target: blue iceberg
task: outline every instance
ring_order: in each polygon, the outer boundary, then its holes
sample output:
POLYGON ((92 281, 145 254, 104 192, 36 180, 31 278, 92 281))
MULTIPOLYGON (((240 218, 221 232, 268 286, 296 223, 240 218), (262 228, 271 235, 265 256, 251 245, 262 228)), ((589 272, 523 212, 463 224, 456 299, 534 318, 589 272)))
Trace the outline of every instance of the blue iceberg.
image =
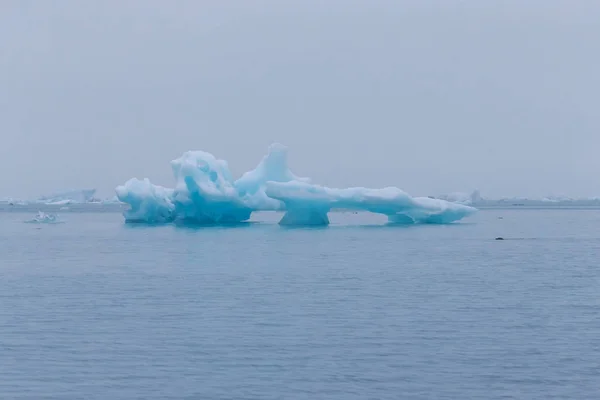
POLYGON ((131 222, 158 223, 171 222, 175 219, 175 207, 173 203, 173 189, 169 189, 152 184, 148 179, 140 180, 133 177, 123 185, 116 188, 116 195, 118 200, 129 205, 129 209, 124 214, 126 221, 131 222))
POLYGON ((201 151, 189 151, 171 163, 176 185, 173 190, 152 184, 148 179, 132 179, 115 189, 118 200, 130 206, 124 215, 127 222, 158 223, 180 222, 194 224, 226 224, 243 222, 249 220, 253 211, 286 211, 279 224, 286 225, 329 225, 328 213, 335 209, 373 212, 386 215, 390 223, 405 224, 430 223, 443 224, 454 222, 474 213, 476 209, 466 205, 439 199, 412 197, 398 188, 392 187, 380 189, 357 188, 335 189, 314 184, 307 178, 297 176, 288 168, 287 147, 274 143, 256 168, 243 174, 239 179, 234 180, 226 161, 218 159, 209 153, 201 151))
POLYGON ((299 177, 292 173, 288 167, 287 158, 287 147, 277 143, 270 146, 267 154, 261 161, 256 168, 243 174, 242 177, 235 181, 234 185, 246 204, 250 206, 256 211, 262 211, 283 210, 283 203, 276 199, 267 196, 265 190, 268 183, 273 182, 283 183, 288 182, 297 182, 310 183, 310 178, 299 177))
POLYGON ((287 167, 287 149, 282 145, 274 144, 255 169, 247 172, 239 180, 234 180, 226 161, 218 159, 209 153, 201 151, 189 151, 170 163, 177 184, 173 190, 154 185, 148 179, 140 180, 135 178, 116 188, 116 193, 118 200, 129 205, 130 209, 124 213, 128 222, 162 223, 176 221, 197 224, 218 224, 243 222, 249 219, 253 211, 263 211, 282 210, 284 203, 266 196, 265 189, 268 182, 286 182, 290 181, 307 182, 307 178, 298 178, 287 167))
POLYGON ((329 223, 327 213, 333 209, 339 209, 371 212, 387 215, 389 223, 408 224, 424 223, 445 224, 459 220, 474 213, 475 209, 471 207, 442 200, 423 197, 412 197, 400 189, 393 187, 389 187, 381 189, 372 189, 360 187, 341 189, 331 188, 299 182, 291 182, 285 183, 269 182, 266 189, 267 196, 282 201, 285 205, 286 212, 280 223, 288 225, 325 225, 329 223))
POLYGON ((171 162, 172 169, 176 180, 176 185, 171 198, 173 204, 176 218, 187 222, 203 224, 220 223, 233 223, 248 220, 253 210, 244 202, 235 186, 227 162, 216 158, 212 154, 201 151, 191 151, 185 153, 179 158, 171 162))

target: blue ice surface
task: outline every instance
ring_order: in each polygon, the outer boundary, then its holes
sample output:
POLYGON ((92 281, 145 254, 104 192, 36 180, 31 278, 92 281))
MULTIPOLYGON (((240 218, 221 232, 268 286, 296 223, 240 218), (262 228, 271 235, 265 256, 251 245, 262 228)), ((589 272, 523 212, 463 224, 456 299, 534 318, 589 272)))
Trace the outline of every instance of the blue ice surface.
POLYGON ((336 189, 300 182, 290 182, 284 183, 268 182, 266 192, 269 197, 281 200, 286 206, 287 213, 280 223, 295 225, 310 225, 327 224, 327 213, 333 209, 364 211, 386 215, 391 223, 405 224, 424 223, 433 223, 442 224, 454 222, 474 213, 475 209, 471 207, 443 200, 419 197, 412 197, 398 188, 392 187, 380 189, 370 189, 361 187, 342 189, 336 189))
POLYGON ((429 223, 444 224, 455 222, 475 213, 476 209, 470 206, 440 199, 414 197, 395 187, 372 189, 360 187, 340 189, 326 187, 314 184, 307 178, 296 176, 288 167, 286 146, 274 143, 256 168, 243 174, 239 179, 234 180, 226 162, 205 151, 189 151, 170 163, 177 184, 173 190, 152 184, 148 179, 141 180, 134 178, 116 188, 117 199, 131 207, 125 213, 126 221, 154 224, 178 221, 193 224, 231 224, 249 220, 253 211, 286 211, 279 224, 309 226, 330 224, 328 214, 333 209, 371 212, 385 215, 390 223, 401 224, 429 223))

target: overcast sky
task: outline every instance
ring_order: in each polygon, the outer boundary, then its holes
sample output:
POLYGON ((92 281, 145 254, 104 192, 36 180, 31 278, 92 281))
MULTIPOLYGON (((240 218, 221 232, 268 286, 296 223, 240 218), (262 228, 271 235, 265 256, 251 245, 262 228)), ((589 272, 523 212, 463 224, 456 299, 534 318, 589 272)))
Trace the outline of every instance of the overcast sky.
POLYGON ((95 187, 109 197, 114 187, 132 177, 147 177, 159 184, 172 185, 169 161, 187 150, 205 150, 227 160, 236 176, 255 165, 273 140, 288 145, 293 172, 330 186, 398 186, 415 196, 481 189, 483 196, 564 194, 576 196, 600 195, 600 0, 457 1, 397 0, 146 0, 48 1, 4 0, 0 4, 0 196, 31 197, 61 189, 95 187))

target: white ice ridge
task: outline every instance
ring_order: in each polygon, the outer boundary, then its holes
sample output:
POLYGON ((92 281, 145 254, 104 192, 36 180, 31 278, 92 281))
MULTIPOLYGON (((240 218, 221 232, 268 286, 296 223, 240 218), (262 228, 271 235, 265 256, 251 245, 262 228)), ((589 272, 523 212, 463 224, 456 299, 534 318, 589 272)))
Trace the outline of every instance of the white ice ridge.
POLYGON ((60 205, 62 204, 79 203, 88 203, 96 201, 95 197, 96 189, 83 189, 79 190, 70 190, 52 194, 52 195, 40 197, 36 202, 40 203, 60 205))
POLYGON ((116 188, 116 195, 120 201, 129 205, 129 210, 125 212, 125 221, 151 223, 179 222, 198 224, 226 224, 247 221, 253 211, 271 211, 286 210, 280 224, 290 225, 325 225, 329 223, 328 212, 335 208, 378 213, 386 215, 391 223, 405 224, 424 223, 451 223, 474 213, 475 208, 439 199, 412 197, 398 188, 392 187, 380 189, 357 188, 335 189, 312 184, 308 178, 301 178, 291 172, 287 163, 287 147, 274 143, 256 168, 243 174, 239 179, 234 180, 226 161, 215 158, 212 154, 201 151, 189 151, 171 163, 177 187, 170 189, 154 185, 147 179, 141 180, 135 178, 116 188))
POLYGON ((299 182, 289 182, 285 183, 269 182, 266 189, 267 196, 282 201, 285 205, 287 210, 281 222, 283 224, 328 224, 327 214, 332 208, 341 209, 373 212, 383 214, 388 217, 389 222, 405 224, 424 223, 444 224, 454 222, 472 214, 476 210, 471 207, 442 200, 423 197, 412 197, 403 191, 395 187, 390 187, 379 189, 372 189, 360 187, 341 189, 330 188, 299 182))

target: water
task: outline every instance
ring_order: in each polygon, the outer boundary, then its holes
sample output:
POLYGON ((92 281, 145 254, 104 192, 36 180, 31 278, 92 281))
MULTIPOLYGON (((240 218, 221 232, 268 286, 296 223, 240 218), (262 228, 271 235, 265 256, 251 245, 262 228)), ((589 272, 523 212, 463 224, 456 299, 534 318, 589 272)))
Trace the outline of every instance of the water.
POLYGON ((324 229, 284 229, 273 223, 278 216, 258 215, 263 222, 230 228, 201 228, 125 226, 119 213, 61 212, 64 224, 43 226, 23 223, 32 213, 0 212, 0 399, 305 399, 595 399, 600 385, 600 210, 486 210, 462 223, 451 226, 390 227, 378 225, 382 220, 370 215, 333 214, 331 227, 324 229))

